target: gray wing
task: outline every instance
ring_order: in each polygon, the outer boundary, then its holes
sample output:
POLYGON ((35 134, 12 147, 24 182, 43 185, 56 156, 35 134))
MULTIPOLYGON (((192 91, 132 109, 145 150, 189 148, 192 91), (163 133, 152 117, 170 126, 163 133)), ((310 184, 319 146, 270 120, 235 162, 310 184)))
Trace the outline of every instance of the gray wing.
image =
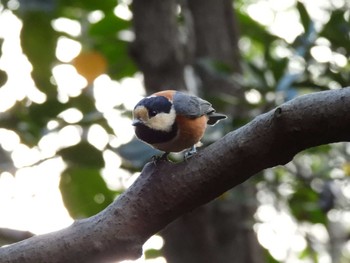
POLYGON ((193 118, 201 116, 207 114, 209 114, 215 111, 210 103, 198 97, 185 94, 185 93, 180 92, 176 92, 174 95, 173 99, 173 103, 175 110, 177 114, 187 116, 193 118))

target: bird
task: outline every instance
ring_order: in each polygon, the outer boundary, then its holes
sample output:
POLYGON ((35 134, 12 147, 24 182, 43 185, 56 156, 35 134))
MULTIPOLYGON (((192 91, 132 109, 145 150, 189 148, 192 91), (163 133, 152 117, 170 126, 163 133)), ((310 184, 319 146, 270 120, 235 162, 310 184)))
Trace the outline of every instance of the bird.
POLYGON ((219 121, 227 118, 227 116, 216 112, 211 103, 196 96, 187 94, 176 90, 164 90, 153 94, 140 100, 135 106, 133 110, 133 119, 132 124, 135 128, 135 133, 137 138, 156 149, 164 152, 160 159, 166 158, 170 152, 180 152, 187 150, 185 154, 186 159, 196 153, 196 146, 200 141, 203 136, 208 125, 214 125, 219 121))

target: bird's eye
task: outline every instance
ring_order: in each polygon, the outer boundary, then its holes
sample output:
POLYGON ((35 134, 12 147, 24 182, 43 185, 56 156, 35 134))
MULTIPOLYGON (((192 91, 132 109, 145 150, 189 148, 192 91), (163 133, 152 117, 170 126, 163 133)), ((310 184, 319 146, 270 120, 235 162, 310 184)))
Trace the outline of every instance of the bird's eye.
POLYGON ((152 117, 156 116, 158 113, 156 110, 152 110, 149 112, 149 116, 152 117))

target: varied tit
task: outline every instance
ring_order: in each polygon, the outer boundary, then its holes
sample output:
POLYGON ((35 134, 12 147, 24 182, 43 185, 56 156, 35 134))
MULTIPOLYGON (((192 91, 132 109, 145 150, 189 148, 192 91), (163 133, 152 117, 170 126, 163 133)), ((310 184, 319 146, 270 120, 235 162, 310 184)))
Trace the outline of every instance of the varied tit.
POLYGON ((133 111, 133 121, 132 125, 135 126, 135 133, 138 138, 148 144, 157 149, 165 152, 165 158, 169 152, 179 152, 191 148, 191 150, 186 153, 185 158, 196 152, 195 146, 203 136, 207 126, 207 124, 212 125, 216 124, 219 120, 227 118, 225 115, 217 113, 209 102, 195 96, 188 95, 184 93, 173 90, 167 90, 155 93, 150 96, 145 98, 138 102, 133 111))

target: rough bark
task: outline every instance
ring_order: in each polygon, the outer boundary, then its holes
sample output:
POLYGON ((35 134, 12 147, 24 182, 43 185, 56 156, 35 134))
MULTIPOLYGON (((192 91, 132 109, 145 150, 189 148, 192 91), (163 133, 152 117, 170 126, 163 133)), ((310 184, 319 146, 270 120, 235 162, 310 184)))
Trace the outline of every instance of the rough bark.
POLYGON ((186 162, 174 163, 163 161, 147 163, 140 176, 130 188, 102 212, 90 218, 78 221, 71 226, 63 230, 29 239, 0 249, 0 261, 12 263, 63 262, 109 262, 113 260, 134 259, 141 255, 142 245, 150 236, 156 233, 178 217, 214 199, 229 189, 238 185, 263 169, 288 163, 299 152, 305 149, 324 144, 343 141, 350 141, 350 88, 316 93, 297 98, 265 114, 259 116, 246 125, 228 134, 218 141, 202 150, 186 162))

